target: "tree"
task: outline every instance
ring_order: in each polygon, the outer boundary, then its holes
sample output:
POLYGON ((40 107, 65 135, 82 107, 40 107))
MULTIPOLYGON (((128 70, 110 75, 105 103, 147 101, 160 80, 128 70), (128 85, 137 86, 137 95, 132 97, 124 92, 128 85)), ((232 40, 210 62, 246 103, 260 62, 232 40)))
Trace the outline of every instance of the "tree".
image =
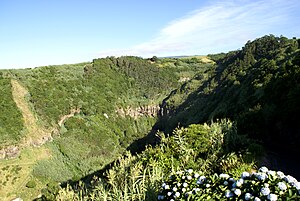
POLYGON ((153 62, 156 62, 158 60, 157 56, 153 56, 150 60, 153 62))

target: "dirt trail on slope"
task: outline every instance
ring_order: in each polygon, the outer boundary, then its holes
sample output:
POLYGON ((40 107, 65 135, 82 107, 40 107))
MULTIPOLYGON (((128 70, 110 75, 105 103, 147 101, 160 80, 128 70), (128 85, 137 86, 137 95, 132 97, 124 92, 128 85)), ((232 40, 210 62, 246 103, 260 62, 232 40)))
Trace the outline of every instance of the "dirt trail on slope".
POLYGON ((21 142, 21 147, 33 145, 34 146, 39 146, 43 144, 47 141, 52 139, 51 135, 51 131, 49 131, 44 128, 40 125, 39 126, 38 120, 31 110, 29 105, 25 99, 25 98, 28 93, 28 91, 17 81, 12 79, 11 81, 13 98, 17 106, 21 111, 24 119, 24 126, 26 129, 26 134, 24 138, 21 142))
POLYGON ((52 139, 51 134, 51 130, 47 130, 39 123, 37 118, 32 111, 29 104, 25 98, 28 92, 18 81, 11 79, 12 95, 15 102, 17 106, 20 110, 22 114, 24 122, 25 132, 23 137, 20 142, 17 146, 12 146, 8 149, 12 149, 12 153, 11 158, 6 152, 6 156, 8 156, 9 160, 0 160, 0 172, 1 170, 0 179, 0 200, 7 201, 12 199, 18 197, 21 191, 23 195, 28 195, 28 197, 36 197, 40 191, 33 188, 34 189, 28 189, 25 184, 32 178, 31 173, 34 166, 38 161, 50 158, 52 154, 50 150, 44 146, 40 146, 46 142, 52 139))
POLYGON ((80 108, 75 108, 77 109, 71 109, 70 113, 61 117, 58 123, 59 126, 61 127, 66 120, 71 117, 76 116, 74 115, 80 113, 81 109, 80 111, 80 108))

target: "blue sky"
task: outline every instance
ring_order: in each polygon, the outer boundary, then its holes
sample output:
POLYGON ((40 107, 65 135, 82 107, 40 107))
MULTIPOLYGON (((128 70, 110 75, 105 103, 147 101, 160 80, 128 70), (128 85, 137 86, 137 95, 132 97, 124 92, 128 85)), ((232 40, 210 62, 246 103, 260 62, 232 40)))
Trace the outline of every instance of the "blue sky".
POLYGON ((239 49, 248 41, 271 33, 277 36, 283 35, 289 37, 300 37, 300 0, 209 0, 204 1, 192 0, 165 0, 161 1, 155 0, 150 1, 132 0, 38 0, 0 0, 0 68, 4 69, 11 68, 23 68, 59 64, 74 63, 90 61, 95 58, 110 56, 133 55, 145 57, 179 55, 202 55, 239 49))

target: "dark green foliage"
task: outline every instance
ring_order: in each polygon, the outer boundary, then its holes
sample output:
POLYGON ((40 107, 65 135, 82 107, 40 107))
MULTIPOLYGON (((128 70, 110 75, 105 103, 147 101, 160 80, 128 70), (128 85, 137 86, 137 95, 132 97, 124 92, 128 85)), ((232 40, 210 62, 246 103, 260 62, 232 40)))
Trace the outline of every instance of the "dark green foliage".
POLYGON ((0 98, 0 142, 1 140, 0 148, 6 145, 10 145, 18 142, 22 136, 21 130, 22 132, 23 128, 23 118, 22 114, 16 105, 13 99, 10 79, 4 78, 0 75, 0 87, 1 85, 0 92, 1 95, 0 98))
POLYGON ((58 184, 53 182, 51 182, 47 184, 47 188, 42 189, 41 193, 44 195, 40 198, 35 199, 37 200, 42 200, 40 201, 50 200, 55 200, 56 197, 60 188, 58 184))
POLYGON ((62 115, 68 114, 72 108, 76 108, 80 107, 82 92, 84 90, 82 84, 81 85, 83 74, 83 68, 85 64, 79 64, 59 66, 49 66, 37 68, 30 70, 20 70, 16 71, 16 75, 21 81, 25 83, 30 93, 29 100, 33 105, 35 110, 39 116, 43 118, 49 125, 53 125, 57 123, 62 115))
POLYGON ((217 60, 217 68, 206 75, 204 73, 198 82, 195 78, 188 83, 198 83, 194 88, 186 84, 174 92, 169 98, 165 100, 164 109, 166 113, 165 117, 161 120, 162 129, 174 128, 179 122, 183 125, 188 125, 192 123, 204 122, 224 117, 232 119, 236 121, 240 133, 249 135, 253 138, 264 141, 266 143, 278 144, 284 142, 292 146, 286 147, 296 149, 296 144, 300 144, 298 132, 300 123, 298 118, 299 112, 299 83, 300 76, 299 55, 300 53, 297 39, 288 39, 284 37, 277 37, 270 35, 248 42, 242 50, 230 52, 226 54, 214 55, 209 56, 217 60))
POLYGON ((257 149, 261 150, 261 146, 244 136, 242 137, 237 134, 236 127, 230 122, 225 120, 218 123, 214 123, 210 125, 204 124, 192 124, 186 128, 175 129, 172 134, 167 137, 160 133, 161 140, 161 144, 154 148, 150 148, 141 154, 141 160, 148 160, 144 162, 156 160, 165 171, 166 174, 175 167, 179 167, 182 169, 194 168, 208 173, 215 172, 226 172, 231 171, 239 165, 241 161, 251 163, 256 156, 256 151, 257 149), (231 163, 231 167, 227 167, 230 161, 230 156, 235 159, 231 163), (253 146, 251 150, 249 146, 253 146))
POLYGON ((124 73, 129 78, 131 85, 133 85, 135 92, 131 94, 137 98, 142 99, 142 98, 151 99, 155 99, 160 93, 164 94, 174 87, 176 87, 176 81, 172 80, 172 77, 170 73, 171 72, 165 73, 165 69, 158 68, 157 66, 141 58, 135 57, 121 57, 117 58, 111 57, 111 61, 113 62, 114 66, 118 72, 124 73))

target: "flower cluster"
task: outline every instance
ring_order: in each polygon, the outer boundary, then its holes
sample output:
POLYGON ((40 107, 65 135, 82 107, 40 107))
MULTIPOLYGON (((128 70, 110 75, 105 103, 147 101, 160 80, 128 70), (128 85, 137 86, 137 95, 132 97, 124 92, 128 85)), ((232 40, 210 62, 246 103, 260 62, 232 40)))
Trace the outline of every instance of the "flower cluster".
POLYGON ((198 191, 200 191, 200 188, 194 188, 195 186, 205 182, 207 178, 203 175, 198 174, 200 173, 196 173, 191 169, 187 169, 189 170, 175 172, 177 173, 175 174, 170 176, 169 180, 165 183, 162 184, 162 190, 160 195, 158 195, 158 200, 168 200, 172 201, 173 200, 177 200, 188 196, 194 194, 198 191))
POLYGON ((252 200, 256 201, 267 200, 271 201, 282 200, 300 200, 300 183, 293 177, 289 175, 286 175, 280 171, 272 171, 265 167, 262 167, 256 172, 251 173, 247 172, 243 172, 239 178, 233 178, 229 175, 225 174, 206 176, 191 169, 177 172, 162 184, 161 192, 158 196, 158 200, 167 200, 171 201, 180 200, 203 200, 207 199, 218 200, 252 200))

